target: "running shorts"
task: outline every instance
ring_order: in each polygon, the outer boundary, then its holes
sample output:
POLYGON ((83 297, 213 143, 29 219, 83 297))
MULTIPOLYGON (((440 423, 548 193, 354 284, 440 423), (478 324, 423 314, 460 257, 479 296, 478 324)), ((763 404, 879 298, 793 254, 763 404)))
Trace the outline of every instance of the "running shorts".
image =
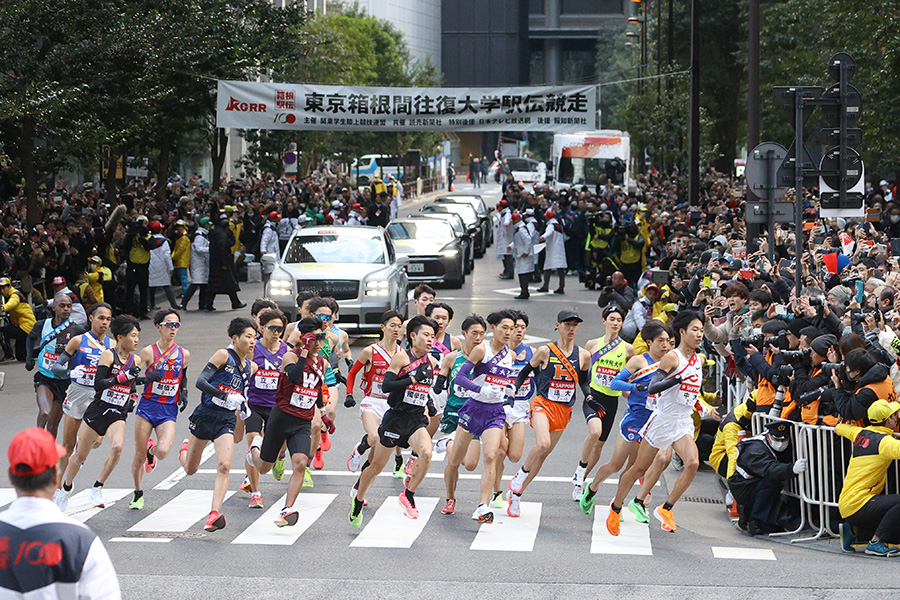
POLYGON ((127 413, 124 407, 117 406, 103 401, 95 400, 88 407, 85 411, 83 417, 83 421, 100 436, 106 435, 108 429, 114 422, 126 420, 127 413))
POLYGON ((688 436, 693 439, 695 428, 694 423, 691 417, 681 418, 673 418, 654 411, 639 434, 653 447, 659 449, 665 449, 683 437, 688 436))
POLYGON ((620 431, 623 438, 629 442, 642 442, 641 431, 653 411, 637 409, 629 407, 624 414, 620 424, 620 431))
POLYGON ((590 393, 590 397, 585 399, 582 404, 583 412, 586 422, 590 422, 593 419, 600 419, 602 424, 602 430, 599 440, 602 442, 606 442, 613 428, 618 406, 619 397, 606 395, 592 388, 590 393))
POLYGON ((168 421, 177 421, 178 407, 177 403, 164 403, 149 401, 142 399, 139 403, 136 409, 136 415, 143 417, 155 428, 168 421))
POLYGON ((530 406, 530 402, 526 400, 516 400, 513 406, 505 406, 506 420, 507 426, 511 427, 518 423, 527 423, 529 420, 530 406))
POLYGON ((209 407, 201 403, 197 405, 189 419, 189 432, 200 440, 213 441, 223 435, 234 434, 236 423, 236 414, 225 409, 209 407))
POLYGON ((457 430, 459 417, 458 414, 459 408, 465 403, 465 399, 458 403, 452 402, 449 399, 443 410, 439 428, 441 433, 445 434, 449 434, 457 430))
POLYGON ((66 392, 66 397, 63 403, 63 412, 71 418, 78 420, 83 419, 86 410, 94 399, 96 393, 94 389, 83 386, 73 382, 68 388, 66 392))
POLYGON ((253 404, 247 404, 251 410, 251 416, 245 420, 245 433, 254 433, 261 434, 270 417, 271 412, 274 406, 260 406, 253 404))
POLYGON ((531 401, 530 421, 533 428, 533 421, 535 413, 540 413, 546 415, 550 425, 550 432, 565 430, 571 418, 572 412, 572 407, 567 405, 549 400, 539 395, 538 395, 531 401))
POLYGON ((359 412, 361 418, 363 413, 371 413, 375 415, 380 423, 383 419, 385 414, 389 408, 389 405, 386 398, 383 399, 375 397, 365 396, 360 404, 359 412))
POLYGON ((458 426, 475 436, 482 437, 485 431, 492 428, 502 429, 506 421, 506 414, 503 403, 485 403, 472 399, 468 399, 458 411, 458 426))
POLYGON ((389 448, 394 447, 409 448, 409 439, 417 430, 427 427, 429 421, 424 412, 403 412, 391 409, 385 413, 378 431, 380 444, 389 448))
POLYGON ((305 454, 308 459, 311 455, 311 421, 282 412, 276 407, 271 408, 266 425, 266 431, 260 449, 260 459, 266 462, 275 463, 285 442, 291 455, 298 454, 305 454))
POLYGON ((64 379, 56 379, 48 377, 42 373, 36 372, 34 376, 34 385, 35 389, 41 386, 45 386, 51 390, 53 401, 63 405, 66 397, 67 389, 72 380, 67 377, 64 379))

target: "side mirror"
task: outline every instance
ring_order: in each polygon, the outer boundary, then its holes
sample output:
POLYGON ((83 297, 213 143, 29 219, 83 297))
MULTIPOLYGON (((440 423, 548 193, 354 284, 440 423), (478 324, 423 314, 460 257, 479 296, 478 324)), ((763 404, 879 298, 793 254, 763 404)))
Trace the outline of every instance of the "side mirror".
POLYGON ((487 207, 488 213, 491 213, 495 211, 495 207, 487 207))
POLYGON ((405 268, 409 263, 410 261, 408 256, 406 255, 402 255, 398 254, 397 256, 396 254, 396 263, 400 266, 405 268))
POLYGON ((276 254, 272 253, 266 253, 261 256, 260 260, 263 265, 271 266, 275 266, 278 262, 278 258, 276 254))

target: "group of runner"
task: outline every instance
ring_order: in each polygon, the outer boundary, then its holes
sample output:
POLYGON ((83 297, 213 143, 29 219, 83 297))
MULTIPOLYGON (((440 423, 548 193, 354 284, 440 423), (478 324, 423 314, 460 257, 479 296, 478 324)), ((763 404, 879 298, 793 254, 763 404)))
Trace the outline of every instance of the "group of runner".
MULTIPOLYGON (((556 317, 557 341, 533 347, 524 343, 530 319, 522 311, 500 310, 487 316, 471 315, 462 320, 459 338, 449 332, 454 309, 435 299, 435 290, 423 285, 414 291, 415 316, 406 321, 394 310, 382 315, 382 338, 352 358, 348 336, 336 324, 339 308, 334 300, 303 291, 297 298, 299 320, 290 323, 273 302, 264 298, 254 302, 250 318, 235 317, 226 328, 230 344, 212 354, 195 383, 202 396, 189 417, 189 436, 180 447, 177 459, 187 475, 197 473, 206 445, 213 442, 217 463, 214 491, 205 529, 213 532, 227 525, 221 508, 228 491, 234 445, 247 436, 246 476, 239 488, 250 494, 249 508, 264 508, 258 477, 269 472, 281 482, 288 454, 291 470, 285 502, 275 522, 279 526, 294 526, 300 517, 294 505, 303 487, 313 487, 309 466, 322 469, 334 427, 340 382, 346 384, 345 407, 354 407, 357 386, 362 395, 359 410, 363 433, 345 464, 360 477, 351 489, 350 524, 360 528, 370 486, 393 456, 393 475, 405 481, 398 499, 407 518, 419 518, 414 495, 430 468, 433 452, 446 453, 444 515, 455 514, 460 465, 473 472, 482 461, 480 492, 471 517, 481 523, 493 523, 496 509, 519 518, 522 497, 567 428, 580 389, 588 432, 575 473, 573 497, 589 515, 600 483, 624 467, 606 524, 611 535, 619 535, 620 511, 635 482, 642 478, 641 490, 627 506, 638 522, 648 522, 649 493, 675 449, 685 466, 665 503, 652 512, 667 532, 677 530, 671 508, 690 484, 698 465, 692 411, 697 410, 702 371, 697 351, 703 336, 701 317, 690 311, 680 312, 669 326, 650 320, 640 333, 649 350, 639 354, 618 335, 625 315, 621 307, 607 306, 602 314, 605 335, 580 346, 575 342, 582 319, 572 310, 561 310, 556 317), (619 398, 627 394, 628 409, 621 421, 612 456, 585 486, 613 429, 619 398), (524 452, 527 422, 534 432, 534 444, 509 483, 505 499, 501 484, 505 463, 519 464, 524 452), (345 380, 340 372, 341 358, 349 369, 345 380), (404 465, 400 448, 412 450, 404 465)), ((70 323, 71 306, 62 297, 54 304, 54 315, 35 328, 41 334, 35 380, 41 416, 49 425, 57 402, 64 413, 63 441, 68 453, 63 481, 54 499, 65 510, 77 476, 89 454, 108 439, 108 451, 97 478, 88 493, 91 504, 104 507, 102 487, 122 457, 128 413, 134 411, 133 493, 130 509, 144 508, 142 481, 173 448, 177 416, 187 408, 190 352, 175 342, 182 318, 176 309, 160 310, 153 318, 159 341, 139 349, 140 322, 127 315, 113 317, 111 308, 102 302, 92 307, 84 334, 70 323)))

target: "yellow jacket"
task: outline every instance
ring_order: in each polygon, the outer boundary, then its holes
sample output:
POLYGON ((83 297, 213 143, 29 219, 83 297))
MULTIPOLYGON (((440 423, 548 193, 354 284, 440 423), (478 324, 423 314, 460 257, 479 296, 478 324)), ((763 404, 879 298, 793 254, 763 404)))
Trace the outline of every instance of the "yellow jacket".
POLYGON ((236 253, 240 251, 242 245, 240 239, 242 231, 243 226, 241 221, 233 220, 230 223, 229 227, 234 235, 235 239, 235 243, 231 249, 232 254, 236 253))
POLYGON ((21 328, 26 334, 31 332, 36 322, 32 307, 28 303, 23 293, 12 287, 10 298, 3 304, 3 310, 9 315, 11 323, 21 328))
POLYGON ((112 280, 112 274, 110 269, 106 267, 100 266, 87 273, 87 278, 97 302, 105 302, 104 293, 102 284, 112 280))
POLYGON ((732 412, 725 416, 719 426, 709 458, 710 464, 718 473, 722 460, 727 460, 727 472, 726 477, 731 477, 735 470, 737 455, 737 447, 740 432, 745 431, 750 425, 752 414, 745 402, 736 407, 732 412))
POLYGON ((175 243, 172 255, 173 264, 174 268, 189 268, 190 264, 190 252, 191 242, 187 235, 183 234, 178 237, 175 243))
POLYGON ((852 456, 849 463, 839 499, 839 511, 843 518, 853 515, 873 497, 881 493, 885 485, 887 470, 892 461, 900 459, 900 440, 894 439, 892 430, 882 426, 859 427, 847 424, 838 424, 835 428, 835 433, 852 441, 852 456))

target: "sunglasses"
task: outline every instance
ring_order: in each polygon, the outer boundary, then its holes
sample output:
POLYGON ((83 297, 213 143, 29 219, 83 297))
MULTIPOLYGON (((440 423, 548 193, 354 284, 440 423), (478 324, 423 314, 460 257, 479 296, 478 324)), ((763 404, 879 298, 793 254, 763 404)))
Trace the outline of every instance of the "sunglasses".
POLYGON ((167 321, 169 322, 165 322, 161 323, 161 326, 167 327, 171 329, 176 329, 180 328, 181 324, 180 322, 176 321, 167 321))
POLYGON ((330 322, 332 319, 332 315, 318 314, 317 313, 316 317, 325 322, 330 322))
POLYGON ((324 332, 320 332, 315 334, 315 338, 316 340, 321 341, 325 339, 326 338, 326 334, 324 332))
POLYGON ((272 325, 273 326, 267 326, 265 327, 274 333, 279 334, 280 334, 284 331, 284 327, 280 326, 276 326, 272 325))

